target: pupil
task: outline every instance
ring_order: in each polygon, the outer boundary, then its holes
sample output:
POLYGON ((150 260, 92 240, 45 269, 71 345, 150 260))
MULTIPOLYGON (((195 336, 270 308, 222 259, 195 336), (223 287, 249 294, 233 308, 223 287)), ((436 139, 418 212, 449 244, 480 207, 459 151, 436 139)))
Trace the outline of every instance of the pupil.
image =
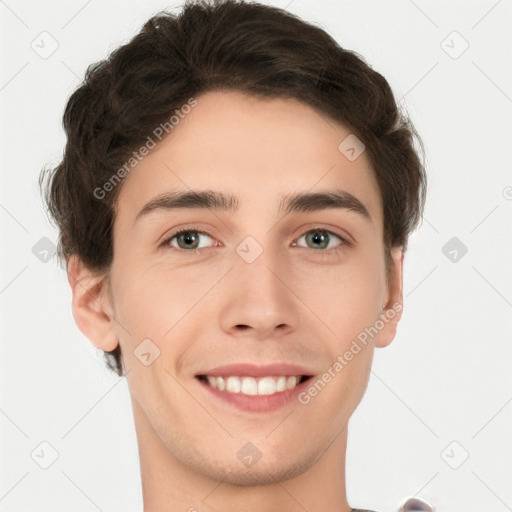
POLYGON ((316 231, 312 233, 317 233, 312 236, 313 242, 315 244, 320 244, 324 241, 325 241, 327 237, 327 233, 324 231, 316 231), (322 234, 317 234, 320 233, 322 234))
POLYGON ((185 241, 186 245, 188 245, 188 242, 192 241, 192 245, 193 244, 195 236, 190 234, 191 233, 187 233, 183 235, 182 235, 185 241))

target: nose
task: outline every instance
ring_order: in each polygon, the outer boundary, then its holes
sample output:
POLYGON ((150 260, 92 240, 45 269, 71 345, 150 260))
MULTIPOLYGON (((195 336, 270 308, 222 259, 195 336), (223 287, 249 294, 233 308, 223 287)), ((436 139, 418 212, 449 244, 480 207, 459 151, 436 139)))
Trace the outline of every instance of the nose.
POLYGON ((238 336, 243 336, 261 340, 283 336, 297 330, 304 307, 293 290, 298 286, 293 273, 286 270, 285 262, 274 252, 266 249, 253 261, 249 263, 242 258, 235 257, 233 270, 229 274, 225 283, 225 290, 221 296, 220 313, 221 328, 227 333, 238 336))

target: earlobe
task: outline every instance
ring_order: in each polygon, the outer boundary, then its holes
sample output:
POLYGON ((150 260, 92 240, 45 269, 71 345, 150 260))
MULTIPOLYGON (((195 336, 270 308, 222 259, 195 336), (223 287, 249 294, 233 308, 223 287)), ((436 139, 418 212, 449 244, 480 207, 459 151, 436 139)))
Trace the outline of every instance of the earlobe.
POLYGON ((381 315, 383 327, 376 338, 375 343, 375 347, 383 348, 387 346, 392 342, 396 335, 398 324, 402 314, 403 306, 403 270, 404 252, 402 247, 391 247, 392 268, 388 283, 388 292, 381 315))
POLYGON ((105 283, 104 278, 95 274, 84 266, 76 255, 72 255, 68 260, 67 269, 68 281, 72 291, 72 314, 78 328, 91 342, 94 346, 104 351, 112 351, 118 346, 118 340, 113 327, 113 315, 109 299, 105 289, 105 283))

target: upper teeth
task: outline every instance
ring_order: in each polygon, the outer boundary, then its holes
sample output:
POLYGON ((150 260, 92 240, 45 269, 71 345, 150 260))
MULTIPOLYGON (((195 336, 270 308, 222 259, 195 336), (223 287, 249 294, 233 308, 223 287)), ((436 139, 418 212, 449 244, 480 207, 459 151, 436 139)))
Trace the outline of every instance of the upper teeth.
POLYGON ((260 378, 248 377, 230 376, 226 378, 222 377, 207 376, 208 382, 213 388, 234 393, 240 393, 248 395, 268 395, 294 388, 300 381, 300 376, 288 376, 271 377, 271 376, 260 378))

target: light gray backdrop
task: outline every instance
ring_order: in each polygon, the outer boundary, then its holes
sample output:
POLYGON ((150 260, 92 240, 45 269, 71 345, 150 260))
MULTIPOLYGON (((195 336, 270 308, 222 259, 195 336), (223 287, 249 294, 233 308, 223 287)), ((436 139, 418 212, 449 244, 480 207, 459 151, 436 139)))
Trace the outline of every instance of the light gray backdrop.
MULTIPOLYGON (((347 487, 350 504, 387 512, 396 511, 403 497, 418 495, 432 502, 438 511, 501 512, 512 510, 512 225, 511 120, 512 108, 512 4, 511 0, 435 1, 274 0, 270 1, 322 26, 345 47, 356 51, 389 80, 399 102, 407 109, 426 145, 429 187, 424 223, 412 237, 405 262, 405 309, 397 337, 389 347, 377 350, 368 392, 351 420, 347 464, 347 487)), ((133 36, 151 15, 164 8, 176 9, 181 3, 152 0, 100 0, 46 1, 0 0, 2 50, 0 71, 1 151, 0 226, 1 230, 1 386, 0 409, 1 449, 0 511, 138 512, 142 508, 137 449, 126 382, 105 370, 101 355, 78 330, 71 315, 71 295, 66 276, 51 256, 56 237, 43 212, 36 181, 43 164, 59 162, 65 141, 61 121, 66 101, 84 75, 85 68, 133 36)))

